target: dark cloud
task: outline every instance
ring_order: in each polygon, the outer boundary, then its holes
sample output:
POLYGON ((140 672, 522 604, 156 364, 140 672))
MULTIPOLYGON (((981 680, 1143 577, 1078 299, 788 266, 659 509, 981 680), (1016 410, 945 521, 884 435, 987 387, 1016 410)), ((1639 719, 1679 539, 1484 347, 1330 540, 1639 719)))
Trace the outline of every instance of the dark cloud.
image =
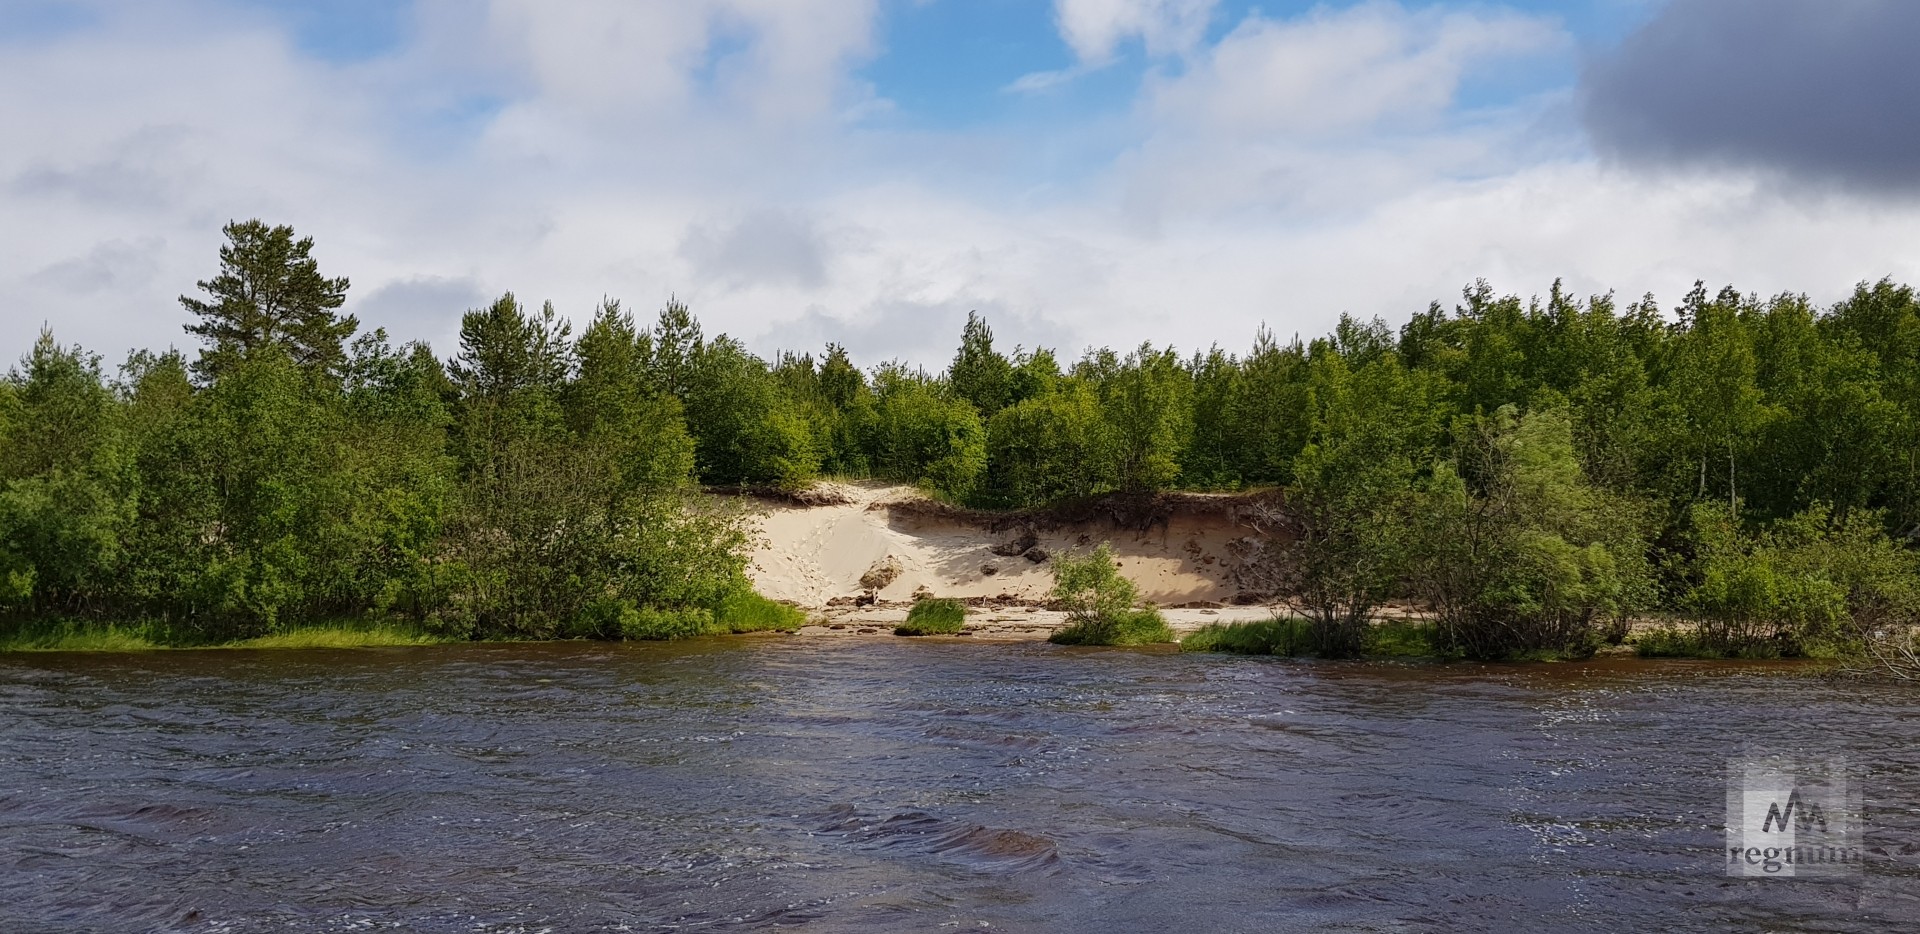
POLYGON ((1585 121, 1600 152, 1641 165, 1723 164, 1771 169, 1801 179, 1871 190, 1920 189, 1920 68, 1914 64, 1913 45, 1920 33, 1920 3, 1913 0, 1674 0, 1617 48, 1590 63, 1583 81, 1585 121))
POLYGON ((475 280, 465 277, 456 278, 424 276, 389 282, 356 299, 351 297, 345 310, 357 316, 364 329, 385 328, 395 340, 426 340, 438 347, 449 340, 458 329, 461 317, 466 311, 486 306, 495 296, 487 294, 475 280))
POLYGON ((60 165, 43 162, 30 166, 11 180, 11 188, 17 193, 29 196, 59 196, 90 204, 111 207, 167 208, 178 202, 177 193, 190 173, 184 147, 192 135, 180 127, 154 126, 141 129, 110 145, 106 157, 60 165))
POLYGON ((796 213, 763 209, 724 226, 694 225, 681 241, 680 254, 703 280, 722 282, 735 288, 763 285, 789 285, 815 289, 826 280, 826 251, 819 231, 810 219, 796 213))
POLYGON ((144 287, 153 280, 159 269, 158 255, 166 243, 158 238, 145 238, 135 242, 116 240, 99 243, 84 255, 70 258, 45 267, 28 278, 30 283, 60 290, 68 294, 87 295, 107 290, 144 287))

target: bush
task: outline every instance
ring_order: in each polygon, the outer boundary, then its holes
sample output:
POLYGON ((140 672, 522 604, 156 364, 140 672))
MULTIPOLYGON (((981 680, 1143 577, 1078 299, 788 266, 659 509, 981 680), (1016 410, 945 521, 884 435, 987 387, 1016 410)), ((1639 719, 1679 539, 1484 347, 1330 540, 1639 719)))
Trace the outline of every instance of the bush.
POLYGON ((1051 594, 1053 601, 1067 611, 1069 625, 1053 634, 1048 641, 1058 644, 1079 645, 1131 645, 1177 641, 1157 610, 1135 608, 1137 592, 1133 584, 1120 574, 1109 544, 1104 543, 1088 555, 1063 554, 1053 560, 1055 585, 1051 594))
POLYGON ((1073 623, 1051 635, 1049 641, 1056 644, 1079 645, 1127 646, 1177 642, 1177 638, 1158 611, 1151 608, 1125 609, 1111 618, 1086 620, 1073 623))
POLYGON ((949 635, 961 632, 965 627, 966 607, 957 600, 941 598, 922 598, 916 602, 909 612, 905 622, 895 629, 895 634, 903 636, 939 635, 949 635))
POLYGON ((1693 631, 1640 639, 1641 654, 1662 652, 1700 657, 1769 657, 1813 655, 1840 649, 1856 654, 1872 654, 1875 634, 1904 632, 1920 615, 1920 590, 1915 557, 1883 532, 1880 514, 1859 510, 1840 518, 1819 504, 1756 533, 1742 529, 1736 516, 1723 507, 1702 504, 1691 511, 1692 585, 1677 600, 1684 615, 1696 625, 1693 631))
POLYGON ((1066 611, 1071 622, 1081 624, 1114 619, 1134 606, 1138 593, 1133 584, 1121 574, 1109 543, 1103 543, 1091 553, 1084 555, 1069 553, 1058 556, 1053 563, 1054 588, 1050 594, 1053 602, 1066 611))
POLYGON ((1523 416, 1511 404, 1486 417, 1463 418, 1456 426, 1458 460, 1437 464, 1414 501, 1411 574, 1414 590, 1436 611, 1435 641, 1444 652, 1483 660, 1591 657, 1609 629, 1651 599, 1652 585, 1640 504, 1587 482, 1575 453, 1570 418, 1563 408, 1542 408, 1523 416))
POLYGON ((604 598, 593 602, 578 620, 565 631, 570 637, 577 638, 659 641, 708 636, 767 631, 794 631, 807 623, 804 613, 790 606, 766 598, 741 585, 722 596, 713 607, 636 607, 629 603, 604 598))

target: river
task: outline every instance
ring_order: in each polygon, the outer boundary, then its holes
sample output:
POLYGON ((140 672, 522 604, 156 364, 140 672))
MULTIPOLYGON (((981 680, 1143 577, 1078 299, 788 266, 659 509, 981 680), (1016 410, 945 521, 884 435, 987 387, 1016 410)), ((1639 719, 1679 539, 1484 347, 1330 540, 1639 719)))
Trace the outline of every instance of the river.
POLYGON ((1920 689, 1828 682, 1791 666, 1622 661, 1526 666, 1322 663, 1016 644, 785 637, 647 645, 481 645, 345 651, 215 651, 0 656, 0 930, 221 932, 896 931, 1202 932, 1225 931, 1881 931, 1920 928, 1920 689), (1858 768, 1870 822, 1866 868, 1849 880, 1733 879, 1722 873, 1727 759, 1745 748, 1847 756, 1858 768))

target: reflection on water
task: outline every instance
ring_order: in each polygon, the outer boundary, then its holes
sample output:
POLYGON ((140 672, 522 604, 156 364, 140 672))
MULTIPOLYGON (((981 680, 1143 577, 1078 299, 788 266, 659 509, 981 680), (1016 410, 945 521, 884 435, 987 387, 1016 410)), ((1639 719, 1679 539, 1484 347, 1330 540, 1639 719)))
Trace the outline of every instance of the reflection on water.
POLYGON ((1615 662, 1556 666, 1342 665, 1053 647, 781 638, 656 645, 480 646, 338 652, 202 652, 0 658, 0 931, 732 931, 779 925, 830 932, 980 929, 1023 931, 1885 930, 1920 918, 1920 692, 1809 679, 1788 667, 1615 662), (1871 864, 1848 884, 1723 876, 1724 762, 1744 747, 1843 754, 1865 769, 1871 864))

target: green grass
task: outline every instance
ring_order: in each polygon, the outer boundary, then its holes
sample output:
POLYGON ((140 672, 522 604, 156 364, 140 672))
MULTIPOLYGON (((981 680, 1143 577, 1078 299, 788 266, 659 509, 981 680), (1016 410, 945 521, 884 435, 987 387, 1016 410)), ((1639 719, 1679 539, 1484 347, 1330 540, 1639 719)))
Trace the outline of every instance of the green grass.
POLYGON ((1406 619, 1391 619, 1376 622, 1367 634, 1364 651, 1366 655, 1386 657, 1447 657, 1448 653, 1441 652, 1435 647, 1432 624, 1406 619))
POLYGON ((895 634, 903 636, 939 635, 951 635, 963 631, 967 612, 965 605, 957 600, 941 598, 923 598, 916 601, 905 621, 895 629, 895 634))
POLYGON ((1177 642, 1177 638, 1158 611, 1150 608, 1127 610, 1114 617, 1073 623, 1051 635, 1048 641, 1056 644, 1075 645, 1126 646, 1177 642))
MULTIPOLYGON (((33 651, 116 652, 195 648, 250 649, 316 649, 430 645, 464 640, 427 631, 408 623, 384 621, 330 621, 288 626, 280 631, 244 638, 214 637, 153 622, 125 623, 56 620, 22 624, 0 633, 0 653, 33 651)), ((802 611, 748 591, 738 591, 721 600, 714 608, 665 609, 618 607, 602 629, 599 620, 588 620, 596 637, 638 640, 659 640, 768 631, 795 631, 808 621, 802 611)))
POLYGON ((1224 652, 1237 654, 1295 656, 1303 653, 1310 644, 1307 620, 1276 617, 1266 620, 1208 625, 1182 639, 1180 645, 1183 652, 1224 652))
POLYGON ((81 622, 64 620, 24 624, 0 636, 0 652, 52 651, 61 652, 124 652, 194 648, 341 648, 422 645, 449 641, 407 625, 391 623, 323 623, 290 627, 280 632, 244 639, 209 639, 151 622, 127 623, 81 622))
POLYGON ((411 646, 443 643, 449 640, 409 627, 376 624, 372 625, 323 625, 294 627, 282 632, 227 643, 221 647, 257 649, 354 648, 388 646, 411 646))
POLYGON ((87 651, 124 652, 152 650, 168 647, 157 636, 156 628, 149 624, 93 624, 68 621, 57 621, 24 625, 0 637, 0 652, 57 651, 87 651))
MULTIPOLYGON (((1270 655, 1292 657, 1311 655, 1313 645, 1309 620, 1292 617, 1275 617, 1271 619, 1209 625, 1185 637, 1180 643, 1182 652, 1221 652, 1252 655, 1270 655)), ((1363 654, 1369 657, 1438 657, 1443 655, 1434 648, 1430 625, 1408 620, 1388 620, 1376 623, 1366 633, 1363 654)))
POLYGON ((713 611, 713 628, 716 634, 732 633, 737 634, 769 631, 792 632, 807 624, 806 614, 798 609, 762 596, 750 590, 738 590, 723 598, 713 611))

